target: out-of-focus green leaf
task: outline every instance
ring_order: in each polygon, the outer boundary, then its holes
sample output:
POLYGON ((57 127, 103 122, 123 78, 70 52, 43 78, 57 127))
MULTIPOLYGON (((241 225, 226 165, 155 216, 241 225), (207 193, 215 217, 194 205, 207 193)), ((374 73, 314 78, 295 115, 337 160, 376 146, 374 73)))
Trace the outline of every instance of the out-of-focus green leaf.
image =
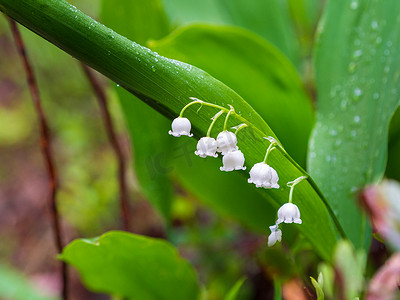
POLYGON ((254 32, 278 47, 293 63, 297 65, 299 56, 299 48, 298 41, 294 33, 293 25, 290 18, 289 9, 286 1, 272 0, 267 1, 251 0, 246 1, 236 0, 208 0, 204 1, 188 0, 163 0, 168 15, 172 23, 176 25, 186 25, 192 23, 202 23, 239 26, 254 32))
POLYGON ((332 206, 346 233, 356 248, 368 247, 371 236, 367 222, 357 206, 355 197, 358 190, 368 183, 380 181, 384 172, 387 154, 387 141, 389 121, 400 102, 399 92, 400 52, 400 2, 395 0, 381 1, 338 0, 328 2, 323 20, 320 26, 320 35, 316 47, 316 59, 315 63, 318 95, 317 121, 310 144, 309 161, 309 170, 332 206))
POLYGON ((193 25, 181 29, 161 40, 149 43, 151 48, 163 55, 186 62, 201 68, 225 83, 245 98, 250 105, 265 119, 284 145, 289 154, 293 156, 298 163, 304 166, 308 141, 313 121, 313 115, 311 102, 306 95, 300 79, 296 71, 289 61, 272 45, 248 31, 237 28, 223 26, 193 25))
POLYGON ((32 300, 54 300, 57 299, 52 297, 41 295, 24 276, 13 269, 4 265, 0 265, 0 299, 25 300, 27 299, 32 300))
POLYGON ((144 300, 155 299, 159 300, 164 299, 168 300, 175 299, 197 299, 199 295, 199 288, 195 271, 190 264, 179 256, 175 248, 165 241, 127 233, 114 231, 107 233, 96 239, 83 239, 75 240, 65 248, 60 256, 61 259, 75 267, 79 272, 85 285, 94 291, 106 293, 120 297, 131 299, 140 299, 144 300))
MULTIPOLYGON (((166 133, 171 123, 163 116, 159 114, 124 89, 117 87, 116 90, 125 116, 125 120, 129 130, 133 147, 133 157, 135 170, 141 186, 146 197, 157 207, 164 217, 168 220, 170 213, 171 199, 171 186, 166 172, 159 172, 156 169, 161 162, 167 160, 171 153, 169 152, 171 140, 166 133), (162 155, 162 157, 156 157, 156 155, 162 155)), ((169 30, 169 25, 163 10, 161 0, 134 1, 116 0, 103 0, 101 13, 102 19, 106 25, 123 35, 139 43, 145 44, 146 40, 160 38, 167 34, 169 30)))
MULTIPOLYGON (((171 119, 176 117, 184 105, 189 102, 189 97, 197 97, 225 107, 230 103, 239 112, 230 118, 229 126, 245 122, 249 125, 240 132, 239 145, 246 157, 247 165, 250 166, 263 160, 268 143, 263 137, 268 136, 277 137, 256 111, 231 89, 202 70, 187 64, 161 56, 144 47, 125 38, 87 16, 63 0, 21 0, 17 2, 12 0, 0 0, 0 9, 37 33, 43 36, 72 55, 98 70, 125 88, 151 106, 171 119)), ((330 259, 332 250, 337 240, 338 234, 343 232, 314 182, 310 178, 297 186, 294 200, 302 213, 303 224, 297 227, 312 244, 315 250, 322 258, 330 259)), ((281 188, 272 190, 261 190, 276 207, 288 201, 289 188, 285 184, 305 173, 292 158, 283 150, 271 151, 268 161, 271 166, 278 170, 281 188)), ((210 118, 216 113, 216 109, 203 107, 200 113, 196 114, 197 108, 191 107, 184 114, 191 120, 193 129, 197 138, 204 136, 210 123, 210 118)), ((218 121, 214 127, 216 132, 222 131, 222 124, 218 121)))
MULTIPOLYGON (((345 295, 345 299, 353 299, 358 296, 360 296, 364 278, 363 275, 365 267, 365 253, 361 248, 357 253, 350 242, 346 240, 341 240, 337 245, 334 256, 334 262, 335 270, 338 274, 337 279, 340 280, 340 284, 343 288, 342 293, 343 291, 345 295)), ((336 284, 339 284, 337 281, 336 284)))
POLYGON ((246 279, 244 276, 243 278, 239 279, 230 290, 224 299, 225 300, 234 300, 236 299, 241 287, 246 279))
POLYGON ((293 24, 290 17, 289 8, 287 1, 271 0, 267 1, 253 0, 241 1, 243 0, 217 0, 220 5, 220 10, 226 18, 228 24, 238 26, 252 31, 271 43, 277 47, 283 53, 297 66, 299 58, 299 42, 294 32, 293 24))
POLYGON ((121 0, 102 0, 101 13, 101 17, 104 23, 115 31, 120 33, 140 44, 144 44, 147 40, 160 38, 166 35, 170 30, 169 24, 162 5, 161 0, 151 0, 141 1, 135 0, 131 1, 121 0))
POLYGON ((324 293, 322 288, 323 284, 322 273, 320 273, 318 277, 318 281, 317 281, 312 277, 310 277, 312 284, 314 287, 316 291, 317 296, 317 300, 324 300, 324 293))

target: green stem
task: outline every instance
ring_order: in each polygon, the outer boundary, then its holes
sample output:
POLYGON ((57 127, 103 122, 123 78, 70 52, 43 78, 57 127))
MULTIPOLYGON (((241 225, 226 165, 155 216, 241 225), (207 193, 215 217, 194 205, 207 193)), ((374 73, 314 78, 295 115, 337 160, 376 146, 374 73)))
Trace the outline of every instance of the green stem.
POLYGON ((266 163, 267 160, 269 155, 272 150, 276 149, 275 145, 277 144, 271 143, 268 148, 266 152, 266 154, 263 162, 266 163))
POLYGON ((199 109, 203 106, 204 102, 201 100, 197 99, 189 103, 185 106, 182 109, 179 115, 179 117, 182 117, 185 110, 189 107, 194 104, 198 104, 197 103, 201 104, 199 109))
POLYGON ((229 112, 227 114, 224 122, 223 131, 226 131, 227 129, 227 123, 230 115, 234 113, 235 113, 233 106, 229 105, 228 105, 230 108, 229 112))
POLYGON ((214 125, 216 121, 224 112, 224 110, 222 110, 218 112, 212 119, 213 120, 210 125, 208 129, 206 137, 210 137, 211 132, 212 128, 214 125))
POLYGON ((294 187, 299 183, 305 179, 309 178, 306 176, 301 176, 299 177, 293 181, 287 183, 287 186, 290 187, 289 199, 289 203, 292 203, 292 199, 294 187))

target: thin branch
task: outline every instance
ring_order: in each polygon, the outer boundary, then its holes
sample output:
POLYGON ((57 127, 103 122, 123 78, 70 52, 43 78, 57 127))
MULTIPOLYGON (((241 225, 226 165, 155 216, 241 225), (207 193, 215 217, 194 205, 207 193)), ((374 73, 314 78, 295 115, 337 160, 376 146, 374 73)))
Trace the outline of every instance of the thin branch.
POLYGON ((106 94, 105 94, 104 90, 92 69, 85 65, 86 64, 81 63, 83 69, 90 82, 91 85, 96 95, 100 108, 106 130, 111 144, 115 153, 118 163, 118 175, 120 194, 120 213, 122 224, 123 230, 129 231, 130 227, 130 218, 126 177, 126 164, 123 153, 122 149, 118 141, 115 131, 112 119, 108 107, 106 94))
MULTIPOLYGON (((10 18, 8 18, 17 49, 21 58, 26 73, 28 85, 35 109, 39 118, 40 136, 40 143, 44 158, 49 179, 49 193, 48 204, 50 208, 55 243, 58 253, 61 253, 63 248, 63 240, 58 209, 56 203, 56 195, 58 187, 58 178, 51 147, 51 137, 50 132, 42 106, 39 92, 34 73, 26 53, 25 47, 19 30, 15 21, 10 18)), ((62 273, 62 295, 63 299, 68 299, 68 290, 67 265, 62 261, 61 271, 62 273)))

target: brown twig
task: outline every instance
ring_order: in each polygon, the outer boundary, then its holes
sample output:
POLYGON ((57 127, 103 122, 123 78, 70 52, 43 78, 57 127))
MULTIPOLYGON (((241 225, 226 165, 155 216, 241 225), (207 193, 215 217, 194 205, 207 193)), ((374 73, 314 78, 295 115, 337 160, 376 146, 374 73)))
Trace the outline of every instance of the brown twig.
MULTIPOLYGON (((17 49, 22 60, 25 71, 30 92, 34 106, 39 118, 40 136, 40 143, 44 158, 49 179, 49 195, 48 204, 49 204, 52 221, 55 242, 58 253, 61 253, 63 248, 63 238, 60 223, 60 219, 56 203, 56 195, 58 187, 58 178, 52 153, 50 132, 42 106, 39 92, 34 73, 26 53, 25 47, 19 30, 15 21, 9 18, 8 18, 17 49)), ((67 265, 63 262, 61 263, 62 281, 62 295, 63 299, 68 299, 68 290, 67 265)))
POLYGON ((104 122, 108 137, 115 153, 118 163, 118 174, 120 193, 120 212, 123 230, 129 231, 130 225, 128 198, 126 178, 126 165, 122 149, 118 141, 114 128, 113 122, 108 107, 107 102, 107 98, 103 88, 91 68, 82 63, 81 64, 83 69, 90 82, 91 85, 97 97, 101 112, 104 122))

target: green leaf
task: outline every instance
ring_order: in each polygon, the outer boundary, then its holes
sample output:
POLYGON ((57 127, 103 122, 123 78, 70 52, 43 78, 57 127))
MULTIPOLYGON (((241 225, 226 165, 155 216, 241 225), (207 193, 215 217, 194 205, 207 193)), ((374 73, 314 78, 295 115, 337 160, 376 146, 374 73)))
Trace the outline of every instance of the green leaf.
POLYGON ((237 299, 237 296, 239 292, 241 287, 246 279, 244 276, 243 278, 239 279, 230 290, 224 299, 225 300, 233 300, 237 299))
MULTIPOLYGON (((169 219, 172 197, 171 185, 167 173, 160 169, 163 163, 170 156, 171 139, 165 134, 170 126, 170 122, 124 89, 117 87, 116 89, 129 131, 133 150, 132 153, 135 171, 144 194, 159 210, 165 218, 169 219), (150 133, 152 138, 148 137, 150 133)), ((168 33, 169 25, 160 0, 136 1, 114 0, 102 0, 101 17, 105 24, 127 37, 139 43, 144 43, 148 40, 162 37, 168 33)))
POLYGON ((0 299, 27 300, 25 299, 36 300, 54 300, 57 298, 45 296, 33 287, 31 283, 21 274, 17 271, 9 267, 4 265, 0 265, 0 299))
POLYGON ((284 1, 272 0, 268 1, 250 0, 246 1, 236 0, 207 0, 203 1, 189 0, 163 0, 168 15, 171 21, 175 26, 184 25, 195 23, 202 23, 238 26, 252 31, 270 42, 279 48, 293 63, 297 65, 299 56, 299 47, 291 20, 288 5, 284 1))
POLYGON ((62 260, 74 266, 79 272, 85 285, 94 291, 131 299, 164 299, 168 300, 173 299, 197 299, 199 295, 199 288, 195 271, 188 262, 180 257, 175 248, 165 241, 124 232, 113 231, 105 234, 96 239, 79 239, 74 241, 65 248, 60 256, 62 260))
POLYGON ((398 12, 400 8, 400 1, 390 0, 384 2, 349 0, 328 1, 324 18, 320 28, 320 34, 316 49, 316 59, 315 63, 318 95, 317 121, 310 144, 309 163, 309 170, 327 198, 349 238, 357 248, 367 248, 371 239, 370 230, 365 218, 360 212, 356 202, 356 193, 366 184, 379 181, 384 174, 387 151, 387 139, 389 122, 400 101, 398 92, 400 60, 400 18, 398 12))
POLYGON ((313 115, 311 103, 306 94, 299 76, 289 61, 273 46, 264 40, 248 31, 232 27, 204 25, 192 25, 178 30, 161 40, 149 43, 150 47, 161 54, 199 67, 226 84, 242 96, 268 123, 283 144, 290 155, 302 166, 305 162, 308 140, 313 122, 313 115))
POLYGON ((322 288, 323 284, 322 278, 322 273, 320 273, 317 281, 312 277, 310 277, 312 284, 314 287, 316 291, 317 296, 317 300, 324 300, 324 293, 322 288))
MULTIPOLYGON (((221 105, 232 104, 239 113, 232 117, 229 126, 245 122, 249 125, 239 133, 238 144, 245 155, 248 167, 263 160, 268 143, 263 137, 275 135, 265 122, 250 105, 245 102, 240 96, 228 87, 205 72, 193 66, 174 60, 169 59, 152 52, 148 49, 125 38, 87 16, 63 0, 0 0, 0 9, 35 32, 41 35, 67 52, 103 73, 151 106, 171 119, 176 117, 184 105, 189 102, 189 97, 196 97, 221 105)), ((312 244, 315 250, 322 258, 330 259, 332 250, 337 240, 337 236, 340 232, 340 227, 313 181, 309 179, 296 186, 294 201, 298 206, 302 214, 303 224, 296 226, 312 244)), ((305 173, 292 158, 283 150, 272 151, 268 163, 279 172, 281 189, 277 190, 260 190, 276 208, 287 201, 289 189, 285 184, 305 173)), ((200 113, 196 114, 197 108, 190 107, 185 114, 191 121, 196 137, 204 136, 210 123, 210 119, 216 112, 215 108, 203 107, 200 113)), ((222 124, 216 122, 215 131, 222 130, 222 124)))
POLYGON ((357 253, 350 242, 346 240, 341 240, 337 245, 334 256, 334 262, 335 272, 343 285, 342 291, 345 295, 345 299, 353 299, 360 295, 364 281, 363 273, 364 273, 366 257, 364 250, 360 249, 357 253))

